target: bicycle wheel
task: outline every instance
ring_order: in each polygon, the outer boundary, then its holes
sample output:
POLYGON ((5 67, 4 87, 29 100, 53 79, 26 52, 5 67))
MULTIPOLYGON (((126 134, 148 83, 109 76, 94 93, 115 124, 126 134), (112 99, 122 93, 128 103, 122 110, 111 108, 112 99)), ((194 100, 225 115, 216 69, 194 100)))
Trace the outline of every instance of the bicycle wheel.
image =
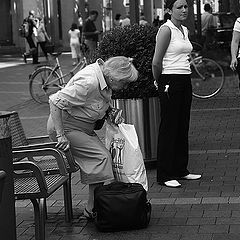
POLYGON ((29 88, 31 96, 36 102, 41 103, 47 103, 50 95, 56 92, 60 89, 60 78, 59 74, 50 67, 46 66, 45 66, 37 68, 34 73, 30 76, 30 79, 29 88))
POLYGON ((198 98, 209 98, 215 96, 222 88, 225 80, 224 73, 222 68, 218 63, 211 59, 199 57, 197 57, 191 61, 191 66, 192 74, 191 76, 192 80, 193 96, 194 96, 198 98))

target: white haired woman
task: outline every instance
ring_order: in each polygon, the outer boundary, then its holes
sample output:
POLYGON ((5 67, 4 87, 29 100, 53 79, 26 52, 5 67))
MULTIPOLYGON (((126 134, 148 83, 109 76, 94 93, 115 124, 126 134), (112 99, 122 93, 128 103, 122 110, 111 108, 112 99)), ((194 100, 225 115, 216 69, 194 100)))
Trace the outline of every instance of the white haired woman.
POLYGON ((83 214, 88 218, 92 217, 94 189, 105 182, 113 180, 113 175, 111 163, 111 155, 100 140, 94 130, 97 121, 103 117, 110 106, 112 90, 119 90, 125 88, 129 83, 137 80, 138 76, 138 72, 132 63, 132 59, 123 56, 111 57, 106 61, 99 59, 94 63, 87 66, 76 74, 68 83, 65 87, 56 93, 50 96, 50 117, 48 122, 48 130, 49 134, 52 139, 57 138, 57 147, 62 150, 66 150, 70 147, 76 162, 80 165, 81 179, 81 183, 89 185, 89 198, 83 214), (54 125, 54 131, 49 127, 54 125))

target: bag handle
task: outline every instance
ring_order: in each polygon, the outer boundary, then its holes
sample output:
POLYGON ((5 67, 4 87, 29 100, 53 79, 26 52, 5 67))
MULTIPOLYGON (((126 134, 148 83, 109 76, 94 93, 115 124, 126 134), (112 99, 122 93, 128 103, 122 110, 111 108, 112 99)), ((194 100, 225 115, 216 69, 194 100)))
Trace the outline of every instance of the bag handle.
POLYGON ((109 190, 114 189, 119 189, 119 190, 123 188, 127 188, 131 187, 132 184, 131 183, 127 183, 116 181, 117 182, 112 182, 112 183, 107 185, 109 190))

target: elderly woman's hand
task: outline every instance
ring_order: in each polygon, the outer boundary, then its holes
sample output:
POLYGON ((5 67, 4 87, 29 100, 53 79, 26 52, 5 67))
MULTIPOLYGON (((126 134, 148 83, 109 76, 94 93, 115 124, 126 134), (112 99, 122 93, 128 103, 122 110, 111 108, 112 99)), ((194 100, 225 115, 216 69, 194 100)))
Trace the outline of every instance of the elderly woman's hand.
POLYGON ((56 147, 60 149, 60 150, 67 151, 70 147, 70 142, 65 135, 64 133, 63 135, 57 136, 57 138, 58 144, 57 142, 56 147))

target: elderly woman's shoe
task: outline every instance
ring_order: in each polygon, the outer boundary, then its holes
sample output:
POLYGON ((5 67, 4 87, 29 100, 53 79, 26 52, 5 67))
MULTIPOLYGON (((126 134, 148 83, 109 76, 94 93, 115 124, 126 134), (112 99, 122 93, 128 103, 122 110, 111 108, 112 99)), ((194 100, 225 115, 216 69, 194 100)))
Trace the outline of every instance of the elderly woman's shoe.
POLYGON ((181 185, 177 180, 176 180, 168 180, 170 181, 166 181, 162 183, 159 184, 167 187, 177 188, 182 186, 181 185))
POLYGON ((181 179, 190 180, 197 180, 201 178, 201 175, 199 174, 188 174, 188 175, 181 177, 181 179))
POLYGON ((94 219, 94 215, 93 212, 88 211, 86 208, 85 208, 83 212, 83 215, 90 221, 92 221, 94 219))

